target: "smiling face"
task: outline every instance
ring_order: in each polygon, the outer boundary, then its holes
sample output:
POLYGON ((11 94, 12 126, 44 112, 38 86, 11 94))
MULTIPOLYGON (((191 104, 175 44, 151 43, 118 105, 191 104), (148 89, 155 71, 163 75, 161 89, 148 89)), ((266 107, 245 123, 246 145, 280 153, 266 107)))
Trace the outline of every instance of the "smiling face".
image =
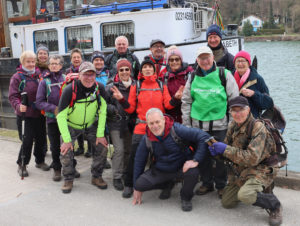
POLYGON ((246 59, 242 57, 238 57, 237 59, 236 57, 235 63, 235 67, 237 71, 240 76, 244 75, 248 68, 249 68, 249 64, 247 60, 246 59))
POLYGON ((206 53, 199 55, 197 58, 197 62, 200 68, 206 71, 207 71, 212 68, 214 59, 214 56, 211 54, 206 53))
POLYGON ((35 68, 36 60, 37 59, 32 57, 28 57, 24 59, 22 63, 23 66, 27 69, 31 71, 33 71, 35 68))
POLYGON ((42 63, 46 63, 48 59, 48 52, 44 50, 40 50, 37 55, 38 61, 42 63))
POLYGON ((61 70, 62 68, 62 64, 61 64, 59 59, 50 59, 48 69, 49 67, 50 72, 57 72, 61 70))
POLYGON ((207 40, 208 41, 208 45, 213 48, 217 47, 220 43, 221 42, 221 38, 217 35, 210 35, 207 40))
POLYGON ((119 54, 123 54, 126 53, 128 46, 128 40, 124 38, 121 38, 117 39, 117 40, 115 44, 115 47, 117 51, 119 54))
POLYGON ((93 63, 95 67, 97 70, 101 70, 104 66, 104 60, 103 59, 98 57, 99 58, 95 58, 93 61, 93 63))
POLYGON ((154 74, 154 69, 152 65, 147 63, 143 65, 142 70, 142 74, 145 76, 150 76, 154 74))
POLYGON ((84 87, 89 88, 91 88, 95 82, 96 74, 94 71, 85 71, 87 72, 80 73, 79 79, 84 87))
POLYGON ((152 46, 150 49, 151 52, 154 57, 154 58, 159 59, 163 57, 165 53, 165 47, 162 43, 158 42, 159 43, 156 43, 153 45, 152 46))
POLYGON ((165 118, 162 116, 157 112, 153 112, 153 113, 148 115, 147 120, 147 124, 151 132, 156 136, 162 136, 164 132, 165 126, 165 118))
POLYGON ((230 110, 230 112, 232 116, 234 121, 239 125, 243 124, 247 119, 248 115, 250 112, 250 108, 248 106, 244 107, 240 107, 236 106, 238 107, 232 107, 230 110))
POLYGON ((121 80, 122 81, 128 81, 130 77, 131 73, 130 68, 126 66, 122 67, 121 67, 118 72, 119 77, 121 80))
POLYGON ((71 57, 71 63, 76 67, 80 66, 82 62, 82 59, 81 54, 80 54, 76 52, 74 52, 71 57))
POLYGON ((175 55, 173 55, 169 57, 168 63, 172 71, 176 71, 180 69, 182 65, 182 62, 180 57, 175 55))

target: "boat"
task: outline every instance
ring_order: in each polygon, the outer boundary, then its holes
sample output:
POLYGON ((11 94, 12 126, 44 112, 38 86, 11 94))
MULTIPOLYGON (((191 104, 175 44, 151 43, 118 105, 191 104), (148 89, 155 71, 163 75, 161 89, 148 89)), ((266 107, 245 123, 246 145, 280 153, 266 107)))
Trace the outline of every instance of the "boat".
MULTIPOLYGON (((76 47, 82 49, 87 60, 94 50, 99 50, 107 54, 114 50, 114 42, 115 38, 121 35, 125 35, 129 41, 129 47, 139 59, 141 61, 145 55, 150 54, 149 47, 151 40, 159 38, 165 42, 167 47, 175 44, 181 51, 183 55, 183 60, 192 65, 195 61, 197 48, 202 45, 207 45, 206 40, 206 30, 214 21, 216 14, 216 10, 208 7, 207 3, 182 1, 163 0, 148 0, 136 2, 122 3, 114 3, 100 6, 88 4, 84 4, 77 8, 71 8, 67 5, 62 5, 65 1, 59 0, 60 5, 58 11, 53 10, 43 9, 43 13, 35 15, 36 9, 32 2, 38 2, 39 0, 34 1, 29 1, 32 11, 29 17, 22 16, 23 20, 9 19, 9 36, 11 41, 10 58, 0 58, 0 78, 1 84, 0 93, 4 94, 0 101, 0 127, 15 127, 14 123, 9 123, 7 119, 13 112, 7 98, 7 94, 10 76, 15 72, 19 57, 24 50, 32 50, 36 51, 38 45, 41 44, 48 46, 51 54, 59 54, 64 56, 69 63, 70 50, 76 47)), ((224 37, 222 41, 224 46, 234 55, 243 48, 244 39, 236 34, 224 37)), ((9 51, 9 48, 1 46, 4 51, 9 51)))

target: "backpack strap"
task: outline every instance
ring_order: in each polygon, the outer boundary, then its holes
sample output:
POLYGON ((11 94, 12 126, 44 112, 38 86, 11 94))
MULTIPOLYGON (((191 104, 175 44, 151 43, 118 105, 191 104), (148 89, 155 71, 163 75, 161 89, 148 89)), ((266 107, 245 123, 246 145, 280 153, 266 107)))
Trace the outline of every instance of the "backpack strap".
POLYGON ((191 74, 191 78, 190 83, 191 85, 195 77, 195 72, 194 70, 191 74))
POLYGON ((47 96, 46 94, 47 98, 47 100, 51 93, 51 79, 47 77, 42 80, 45 80, 46 88, 47 92, 47 96))
POLYGON ((75 79, 72 81, 72 96, 71 101, 69 106, 73 108, 74 104, 75 100, 76 102, 77 90, 77 83, 75 79))
POLYGON ((251 141, 252 137, 252 132, 255 124, 257 120, 255 119, 254 119, 250 121, 246 132, 247 136, 248 143, 251 141))
POLYGON ((219 67, 219 76, 221 83, 225 90, 226 92, 226 81, 225 72, 225 68, 223 67, 219 67))
POLYGON ((167 71, 164 76, 164 84, 167 85, 168 83, 169 76, 169 72, 167 71))

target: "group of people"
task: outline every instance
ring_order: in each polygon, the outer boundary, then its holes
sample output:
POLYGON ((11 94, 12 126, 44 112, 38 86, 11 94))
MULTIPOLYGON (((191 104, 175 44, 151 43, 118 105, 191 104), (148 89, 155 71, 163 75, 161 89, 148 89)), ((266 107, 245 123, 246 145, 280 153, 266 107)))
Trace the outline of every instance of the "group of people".
POLYGON ((133 204, 141 204, 143 192, 154 189, 162 189, 159 199, 168 199, 176 182, 182 181, 181 196, 181 207, 183 211, 191 211, 194 190, 201 174, 202 185, 194 192, 198 195, 204 195, 215 189, 225 208, 235 207, 239 201, 261 207, 268 211, 270 225, 280 225, 282 221, 282 206, 270 188, 278 170, 263 163, 270 155, 270 147, 266 129, 261 122, 255 122, 250 141, 245 132, 251 121, 259 116, 263 109, 273 108, 273 102, 263 78, 257 72, 251 64, 250 54, 245 51, 240 51, 233 57, 222 44, 222 35, 218 25, 211 25, 207 30, 207 46, 198 47, 195 65, 191 66, 185 63, 181 51, 175 46, 170 46, 167 50, 165 44, 161 39, 152 40, 150 44, 150 54, 140 63, 137 57, 129 51, 127 37, 119 36, 115 41, 115 51, 106 57, 99 50, 92 53, 91 62, 84 61, 80 49, 73 49, 71 53, 71 66, 64 74, 63 69, 63 58, 58 55, 49 55, 46 47, 42 46, 37 49, 37 56, 31 51, 24 51, 20 58, 21 64, 11 79, 9 90, 9 99, 17 115, 18 130, 22 144, 17 162, 20 176, 28 176, 27 166, 30 160, 32 145, 35 140, 34 152, 36 167, 49 171, 49 166, 44 162, 45 156, 46 128, 44 118, 46 118, 52 156, 53 180, 60 181, 63 174, 64 182, 61 192, 68 193, 72 191, 74 178, 81 176, 76 170, 76 160, 74 156, 74 142, 81 134, 88 140, 90 153, 93 158, 91 169, 92 176, 91 183, 101 189, 107 189, 107 184, 101 176, 106 164, 108 141, 105 134, 110 136, 114 149, 112 160, 113 182, 114 189, 122 191, 123 198, 130 198, 133 194, 133 204), (26 91, 28 99, 26 104, 21 100, 26 91), (21 128, 25 119, 25 133, 21 128), (148 162, 150 166, 145 172, 148 162), (229 168, 227 162, 231 163, 229 168))

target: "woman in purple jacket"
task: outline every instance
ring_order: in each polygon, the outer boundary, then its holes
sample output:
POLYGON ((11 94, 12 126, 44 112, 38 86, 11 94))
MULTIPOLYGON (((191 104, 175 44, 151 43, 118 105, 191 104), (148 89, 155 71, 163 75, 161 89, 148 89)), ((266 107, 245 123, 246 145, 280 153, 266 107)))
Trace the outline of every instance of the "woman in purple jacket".
POLYGON ((36 98, 36 105, 39 110, 44 110, 48 127, 48 135, 50 142, 50 149, 52 153, 52 166, 54 171, 53 178, 54 181, 61 181, 61 173, 60 150, 60 134, 57 123, 56 118, 58 111, 58 105, 60 97, 60 88, 65 79, 65 75, 63 74, 62 69, 64 61, 62 56, 57 55, 53 55, 49 57, 49 68, 50 72, 47 72, 44 76, 43 80, 39 84, 37 93, 36 98))
POLYGON ((10 81, 9 92, 9 100, 16 113, 18 130, 20 139, 22 140, 22 120, 25 120, 24 134, 22 144, 17 162, 18 166, 18 172, 21 177, 29 176, 26 167, 29 163, 31 156, 33 141, 35 141, 34 153, 36 165, 37 168, 40 168, 45 171, 49 170, 49 166, 44 162, 45 158, 45 155, 43 151, 43 147, 46 134, 43 131, 42 116, 40 111, 35 107, 36 96, 39 80, 39 74, 35 71, 36 55, 31 51, 24 51, 20 57, 20 67, 18 67, 17 71, 12 77, 10 81), (26 91, 28 100, 26 104, 22 104, 21 93, 25 93, 26 91))

